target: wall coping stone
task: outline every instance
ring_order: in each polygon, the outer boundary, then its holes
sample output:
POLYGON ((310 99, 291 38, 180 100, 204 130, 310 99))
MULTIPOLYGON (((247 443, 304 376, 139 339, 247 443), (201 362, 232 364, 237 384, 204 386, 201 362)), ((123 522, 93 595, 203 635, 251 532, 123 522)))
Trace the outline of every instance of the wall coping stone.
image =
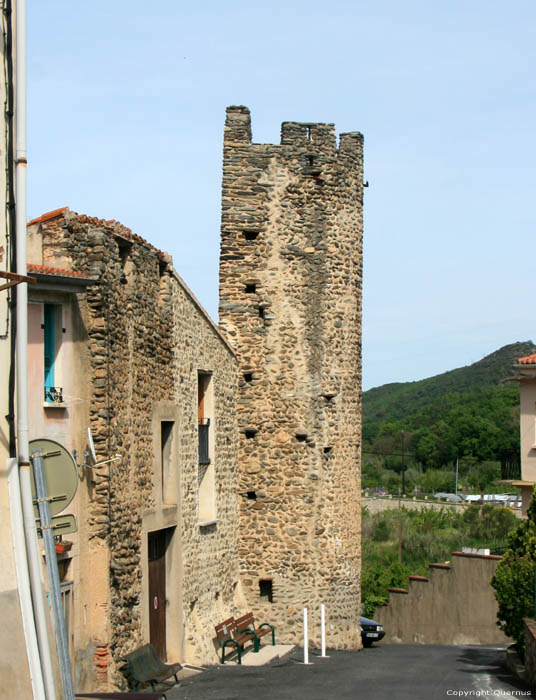
POLYGON ((503 556, 497 555, 488 555, 476 553, 462 552, 451 552, 452 556, 461 557, 472 558, 476 558, 496 560, 501 560, 503 556))

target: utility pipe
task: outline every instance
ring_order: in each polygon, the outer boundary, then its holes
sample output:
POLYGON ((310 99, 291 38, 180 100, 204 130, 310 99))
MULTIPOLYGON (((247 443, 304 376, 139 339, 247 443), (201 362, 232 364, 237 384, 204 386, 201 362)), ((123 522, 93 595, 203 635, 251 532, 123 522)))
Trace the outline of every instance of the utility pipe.
POLYGON ((7 460, 8 489, 10 506, 10 515, 16 576, 20 603, 23 628, 25 638, 30 678, 34 698, 38 699, 45 698, 45 692, 32 606, 32 601, 24 532, 23 516, 20 495, 20 485, 17 459, 12 458, 7 460))
MULTIPOLYGON (((22 506, 28 565, 35 623, 39 647, 42 676, 47 700, 56 699, 41 575, 41 568, 31 491, 29 451, 28 391, 27 368, 28 320, 27 316, 28 302, 27 282, 22 282, 17 288, 16 319, 17 323, 16 346, 17 433, 17 451, 20 474, 20 495, 22 506)), ((16 139, 15 158, 15 183, 16 205, 15 213, 16 259, 17 273, 27 276, 26 231, 26 170, 27 162, 26 129, 26 0, 15 0, 16 28, 15 135, 16 139)))

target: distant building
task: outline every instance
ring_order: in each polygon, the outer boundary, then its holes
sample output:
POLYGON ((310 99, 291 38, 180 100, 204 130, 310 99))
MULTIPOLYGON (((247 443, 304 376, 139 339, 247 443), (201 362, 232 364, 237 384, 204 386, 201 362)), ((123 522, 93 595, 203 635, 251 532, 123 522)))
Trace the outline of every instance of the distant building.
POLYGON ((520 386, 520 438, 521 460, 521 480, 512 482, 514 486, 520 487, 522 496, 522 508, 525 513, 532 497, 533 488, 536 483, 536 353, 525 357, 520 358, 515 366, 520 386))

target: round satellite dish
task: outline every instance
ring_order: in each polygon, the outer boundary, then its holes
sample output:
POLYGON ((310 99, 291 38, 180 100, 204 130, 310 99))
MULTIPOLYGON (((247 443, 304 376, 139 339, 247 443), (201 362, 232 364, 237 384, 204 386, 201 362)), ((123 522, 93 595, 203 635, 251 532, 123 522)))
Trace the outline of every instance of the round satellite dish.
MULTIPOLYGON (((49 503, 51 516, 59 515, 73 500, 78 484, 77 468, 74 459, 64 446, 55 441, 47 439, 36 439, 29 442, 30 455, 38 449, 42 452, 44 475, 48 496, 53 499, 49 503)), ((30 472, 31 476, 32 496, 36 500, 36 491, 32 468, 30 472)), ((36 518, 39 517, 37 504, 33 504, 36 518)))
POLYGON ((97 460, 94 443, 91 431, 91 430, 88 426, 88 443, 91 456, 94 464, 96 464, 97 460))

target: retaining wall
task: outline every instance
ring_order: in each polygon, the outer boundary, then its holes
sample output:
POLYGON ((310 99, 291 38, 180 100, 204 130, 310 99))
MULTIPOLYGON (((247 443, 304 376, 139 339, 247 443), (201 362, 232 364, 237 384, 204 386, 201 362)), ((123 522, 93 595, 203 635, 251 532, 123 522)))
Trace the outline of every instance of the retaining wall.
POLYGON ((451 562, 443 564, 429 564, 429 577, 410 576, 407 589, 390 589, 389 603, 376 609, 374 619, 383 624, 386 631, 385 641, 397 643, 446 644, 506 644, 510 641, 496 625, 498 607, 490 583, 501 556, 453 553, 451 562))

